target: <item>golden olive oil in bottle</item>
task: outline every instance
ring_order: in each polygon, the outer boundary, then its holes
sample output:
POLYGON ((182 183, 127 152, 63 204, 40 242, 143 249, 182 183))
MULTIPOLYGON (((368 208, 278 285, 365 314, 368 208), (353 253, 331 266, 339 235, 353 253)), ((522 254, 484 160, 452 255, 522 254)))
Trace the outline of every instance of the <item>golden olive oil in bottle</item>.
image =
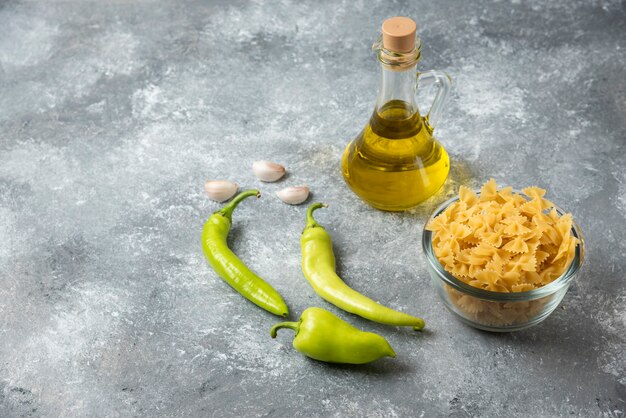
POLYGON ((345 180, 352 190, 366 202, 378 209, 390 211, 401 211, 413 208, 439 190, 448 176, 450 166, 448 154, 438 141, 433 137, 433 128, 447 98, 450 86, 450 78, 441 71, 416 72, 416 65, 420 57, 420 46, 415 37, 416 24, 410 18, 390 18, 384 22, 382 40, 373 46, 382 65, 382 81, 375 109, 366 127, 347 147, 342 157, 342 170, 345 180), (434 84, 437 88, 434 101, 427 116, 421 117, 416 101, 416 90, 419 85, 434 84))

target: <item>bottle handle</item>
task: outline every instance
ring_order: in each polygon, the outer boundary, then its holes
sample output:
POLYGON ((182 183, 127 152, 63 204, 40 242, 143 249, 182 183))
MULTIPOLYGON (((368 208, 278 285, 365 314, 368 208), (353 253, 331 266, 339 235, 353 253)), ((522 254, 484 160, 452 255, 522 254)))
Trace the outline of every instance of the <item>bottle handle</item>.
POLYGON ((436 94, 426 117, 426 120, 431 129, 434 129, 437 123, 449 96, 452 81, 448 74, 442 71, 436 70, 429 70, 431 71, 419 72, 417 74, 417 86, 416 91, 421 87, 427 86, 435 84, 437 88, 436 94))

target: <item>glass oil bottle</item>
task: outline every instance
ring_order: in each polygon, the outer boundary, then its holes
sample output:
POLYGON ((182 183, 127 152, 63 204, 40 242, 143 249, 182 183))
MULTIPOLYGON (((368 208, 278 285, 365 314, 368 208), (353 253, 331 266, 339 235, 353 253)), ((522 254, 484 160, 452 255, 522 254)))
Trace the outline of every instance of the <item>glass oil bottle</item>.
POLYGON ((448 176, 450 165, 447 152, 433 136, 433 130, 447 99, 451 83, 448 75, 440 71, 416 72, 416 65, 421 56, 419 39, 416 39, 416 23, 407 17, 395 17, 386 20, 382 27, 382 36, 373 48, 377 53, 382 69, 381 85, 374 111, 366 127, 347 147, 342 158, 342 171, 345 180, 352 190, 366 202, 378 209, 389 211, 401 211, 413 208, 439 190, 448 176), (416 101, 417 85, 421 87, 432 84, 437 88, 434 99, 427 116, 421 116, 416 101))

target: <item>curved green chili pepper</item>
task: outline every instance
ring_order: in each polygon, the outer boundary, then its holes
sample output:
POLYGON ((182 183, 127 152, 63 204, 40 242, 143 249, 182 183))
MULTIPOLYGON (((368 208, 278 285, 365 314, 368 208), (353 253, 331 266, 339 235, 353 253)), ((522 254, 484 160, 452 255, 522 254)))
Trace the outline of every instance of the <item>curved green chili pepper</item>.
POLYGON ((286 305, 279 293, 266 282, 250 270, 229 248, 227 244, 227 238, 232 221, 232 212, 241 201, 251 196, 260 197, 260 192, 256 190, 248 190, 239 194, 230 202, 220 210, 213 213, 204 226, 202 234, 202 245, 205 255, 213 269, 230 285, 241 294, 256 305, 276 315, 286 317, 289 313, 286 305))
POLYGON ((301 237, 302 261, 302 269, 305 276, 318 295, 327 301, 346 311, 376 322, 396 326, 411 326, 416 330, 421 330, 425 325, 423 319, 399 312, 378 303, 347 286, 335 272, 335 259, 332 247, 332 241, 330 236, 323 227, 318 224, 313 217, 313 212, 322 207, 327 207, 322 203, 316 203, 309 207, 306 215, 307 223, 301 237))
POLYGON ((296 332, 293 342, 293 347, 307 356, 320 361, 336 363, 362 364, 370 362, 386 356, 395 357, 395 352, 385 338, 375 333, 361 331, 322 308, 312 307, 305 310, 302 314, 299 322, 285 322, 274 325, 269 332, 272 338, 276 337, 278 328, 290 328, 296 332))

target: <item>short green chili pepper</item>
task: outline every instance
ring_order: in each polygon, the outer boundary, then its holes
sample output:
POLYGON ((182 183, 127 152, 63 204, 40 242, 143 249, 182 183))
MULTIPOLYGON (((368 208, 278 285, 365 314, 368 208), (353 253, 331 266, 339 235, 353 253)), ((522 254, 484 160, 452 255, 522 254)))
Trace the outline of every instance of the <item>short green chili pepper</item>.
POLYGON ((320 361, 335 363, 362 364, 370 362, 386 356, 395 357, 395 352, 385 338, 375 333, 361 331, 322 308, 312 307, 305 310, 302 314, 299 322, 284 322, 274 325, 270 331, 271 337, 275 339, 278 329, 289 328, 296 332, 293 342, 294 348, 307 356, 320 361))
POLYGON ((229 248, 227 244, 227 238, 232 222, 232 213, 241 201, 251 196, 260 197, 260 192, 256 190, 248 190, 241 193, 220 210, 213 213, 204 226, 202 234, 202 246, 207 259, 212 267, 225 281, 246 298, 260 307, 278 316, 287 317, 289 312, 285 302, 277 291, 270 285, 250 270, 229 248))
POLYGON ((302 266, 303 273, 313 288, 323 299, 346 311, 376 322, 396 326, 411 326, 416 330, 421 330, 425 325, 423 319, 399 312, 380 304, 350 288, 336 273, 335 259, 333 251, 331 238, 324 228, 317 223, 313 217, 313 212, 322 207, 327 207, 322 203, 315 203, 309 207, 306 216, 307 224, 301 236, 302 266))

